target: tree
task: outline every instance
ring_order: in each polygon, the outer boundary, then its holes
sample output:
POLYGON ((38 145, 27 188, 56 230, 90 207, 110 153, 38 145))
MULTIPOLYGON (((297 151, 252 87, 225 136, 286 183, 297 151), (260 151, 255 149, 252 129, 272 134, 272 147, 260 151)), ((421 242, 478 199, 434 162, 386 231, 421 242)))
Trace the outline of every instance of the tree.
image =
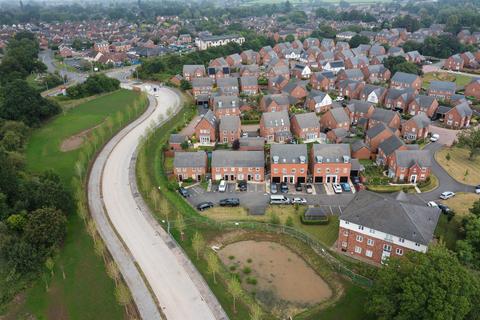
POLYGON ((205 241, 203 237, 200 233, 196 232, 195 233, 192 240, 192 247, 196 253, 196 257, 198 261, 200 253, 202 251, 205 245, 205 241))
POLYGON ((232 149, 234 150, 238 150, 240 147, 240 143, 239 139, 235 139, 232 143, 232 149))
POLYGON ((407 61, 404 57, 400 56, 389 56, 389 57, 383 60, 383 65, 387 68, 394 74, 399 71, 409 73, 416 74, 420 74, 421 70, 414 64, 407 61))
POLYGON ((220 263, 217 256, 216 255, 211 249, 207 254, 207 265, 208 271, 213 277, 214 284, 217 284, 216 279, 216 275, 220 270, 220 263))
POLYGON ((285 38, 285 41, 288 42, 292 42, 296 39, 295 38, 292 34, 288 34, 285 38))
POLYGON ((114 280, 114 281, 117 286, 120 279, 120 272, 115 262, 112 260, 113 261, 109 261, 106 267, 107 269, 107 273, 110 278, 114 280))
POLYGON ((116 286, 115 291, 115 296, 118 303, 125 308, 127 315, 128 313, 128 308, 127 308, 131 301, 131 295, 129 289, 122 283, 120 283, 116 286))
POLYGON ((480 128, 476 127, 471 127, 471 128, 461 131, 458 137, 458 146, 465 148, 469 150, 469 160, 473 161, 480 152, 480 128))
POLYGON ((186 225, 182 215, 179 212, 177 215, 176 225, 175 223, 177 229, 180 234, 181 240, 183 243, 184 239, 184 234, 186 227, 186 225))
POLYGON ((44 207, 46 208, 38 209, 30 213, 27 224, 25 226, 24 235, 26 240, 37 248, 37 250, 43 253, 49 253, 52 247, 58 246, 63 240, 66 234, 66 217, 59 209, 44 207))
POLYGON ((186 80, 182 79, 180 83, 180 89, 181 89, 185 91, 193 88, 192 87, 192 86, 190 82, 186 80))
POLYGON ((236 299, 240 297, 242 293, 242 290, 240 282, 237 277, 233 276, 227 281, 227 290, 232 297, 233 299, 233 310, 235 314, 237 312, 236 307, 236 299))
POLYGON ((480 285, 478 279, 463 267, 460 264, 456 257, 449 250, 442 246, 434 246, 426 253, 413 252, 407 253, 405 257, 390 259, 386 265, 379 270, 367 303, 367 311, 378 319, 468 319, 479 311, 480 285))
POLYGON ((355 35, 350 39, 349 44, 351 48, 355 48, 362 44, 368 44, 370 43, 370 39, 368 37, 360 35, 355 35))

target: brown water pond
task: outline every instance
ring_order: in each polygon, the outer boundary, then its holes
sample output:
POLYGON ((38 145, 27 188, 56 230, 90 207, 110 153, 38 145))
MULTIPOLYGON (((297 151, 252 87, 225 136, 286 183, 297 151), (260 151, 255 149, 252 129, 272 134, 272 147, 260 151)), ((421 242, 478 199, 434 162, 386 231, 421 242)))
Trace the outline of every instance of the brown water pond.
POLYGON ((232 272, 236 272, 240 275, 244 289, 255 294, 256 298, 269 307, 285 309, 290 307, 303 308, 323 302, 332 296, 332 291, 326 282, 298 255, 283 245, 274 242, 249 240, 233 243, 225 246, 219 252, 219 256, 222 261, 232 272))

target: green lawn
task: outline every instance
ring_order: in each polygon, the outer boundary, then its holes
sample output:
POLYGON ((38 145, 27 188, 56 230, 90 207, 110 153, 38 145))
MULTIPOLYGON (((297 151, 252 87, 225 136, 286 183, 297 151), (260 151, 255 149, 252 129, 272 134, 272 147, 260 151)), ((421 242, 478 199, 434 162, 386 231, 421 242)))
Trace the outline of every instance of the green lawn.
POLYGON ((424 89, 428 89, 431 81, 448 81, 455 82, 457 86, 458 87, 462 87, 466 85, 471 81, 473 77, 468 76, 459 74, 454 74, 443 72, 433 72, 431 73, 427 73, 423 75, 423 82, 422 86, 424 89))
MULTIPOLYGON (((40 279, 26 293, 26 301, 22 311, 31 313, 39 319, 124 319, 124 308, 118 305, 114 296, 114 282, 107 276, 103 260, 94 253, 93 242, 90 237, 85 231, 82 220, 75 214, 71 212, 68 223, 68 231, 64 246, 55 260, 55 273, 49 286, 50 290, 46 293, 44 281, 40 279), (64 280, 62 270, 65 274, 64 280)), ((74 174, 74 165, 81 149, 65 152, 58 150, 61 142, 72 135, 100 124, 105 118, 118 112, 123 111, 136 100, 141 100, 140 96, 132 91, 120 90, 115 92, 84 103, 70 109, 33 133, 27 146, 26 155, 27 168, 32 171, 37 172, 51 169, 58 173, 65 184, 70 188, 70 182, 74 174)))
POLYGON ((445 214, 441 214, 434 235, 439 238, 441 242, 445 243, 446 247, 450 249, 450 250, 454 250, 456 245, 456 241, 461 238, 460 227, 461 229, 461 217, 455 216, 450 222, 445 214))

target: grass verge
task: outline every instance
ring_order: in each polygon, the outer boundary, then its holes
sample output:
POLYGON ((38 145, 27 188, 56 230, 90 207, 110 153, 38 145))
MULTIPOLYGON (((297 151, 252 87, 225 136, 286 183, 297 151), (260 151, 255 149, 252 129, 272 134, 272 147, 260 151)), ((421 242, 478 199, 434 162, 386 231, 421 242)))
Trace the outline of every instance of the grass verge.
MULTIPOLYGON (((125 317, 124 309, 117 302, 114 295, 115 283, 107 275, 103 259, 95 253, 94 243, 84 227, 84 222, 80 216, 72 212, 69 216, 66 239, 63 247, 55 260, 54 274, 50 281, 49 290, 45 290, 44 278, 38 279, 26 293, 25 303, 21 312, 35 315, 39 319, 121 319, 125 317)), ((121 90, 81 104, 64 112, 33 133, 27 145, 26 156, 27 169, 36 172, 51 170, 60 175, 62 181, 72 192, 71 181, 76 174, 85 175, 87 166, 95 151, 111 136, 146 108, 146 100, 135 92, 121 90), (90 141, 78 149, 67 152, 59 151, 60 142, 70 136, 103 123, 109 117, 116 120, 110 130, 99 128, 90 141), (81 158, 85 163, 81 173, 76 166, 81 158), (131 110, 133 104, 139 105, 135 111, 131 110), (91 157, 85 157, 88 152, 91 157)))
POLYGON ((449 148, 442 148, 435 153, 435 159, 454 179, 461 183, 471 185, 476 185, 480 184, 480 159, 469 160, 469 152, 467 149, 456 147, 451 147, 449 148))

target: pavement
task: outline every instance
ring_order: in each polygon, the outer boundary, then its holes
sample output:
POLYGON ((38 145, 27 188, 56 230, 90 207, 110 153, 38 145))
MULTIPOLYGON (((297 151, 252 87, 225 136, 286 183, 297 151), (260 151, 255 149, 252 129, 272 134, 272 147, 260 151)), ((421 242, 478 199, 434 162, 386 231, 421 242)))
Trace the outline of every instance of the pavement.
POLYGON ((152 217, 146 206, 140 201, 141 197, 136 189, 134 167, 137 147, 141 138, 151 126, 157 126, 161 114, 166 119, 168 108, 178 109, 181 105, 180 96, 174 91, 167 88, 160 88, 155 98, 149 95, 150 105, 146 113, 111 140, 95 162, 89 181, 89 205, 96 213, 92 212, 99 229, 103 238, 106 233, 108 239, 113 237, 112 230, 108 230, 108 222, 120 239, 113 240, 118 246, 112 245, 107 241, 107 245, 124 276, 143 319, 160 319, 159 312, 152 307, 152 298, 150 292, 147 297, 144 287, 148 285, 166 318, 170 320, 183 319, 207 320, 214 319, 227 319, 227 316, 201 276, 175 242, 152 217), (136 271, 120 265, 130 257, 126 264, 139 266, 136 271), (103 213, 106 217, 96 219, 103 213), (120 248, 119 241, 124 245, 120 248))

